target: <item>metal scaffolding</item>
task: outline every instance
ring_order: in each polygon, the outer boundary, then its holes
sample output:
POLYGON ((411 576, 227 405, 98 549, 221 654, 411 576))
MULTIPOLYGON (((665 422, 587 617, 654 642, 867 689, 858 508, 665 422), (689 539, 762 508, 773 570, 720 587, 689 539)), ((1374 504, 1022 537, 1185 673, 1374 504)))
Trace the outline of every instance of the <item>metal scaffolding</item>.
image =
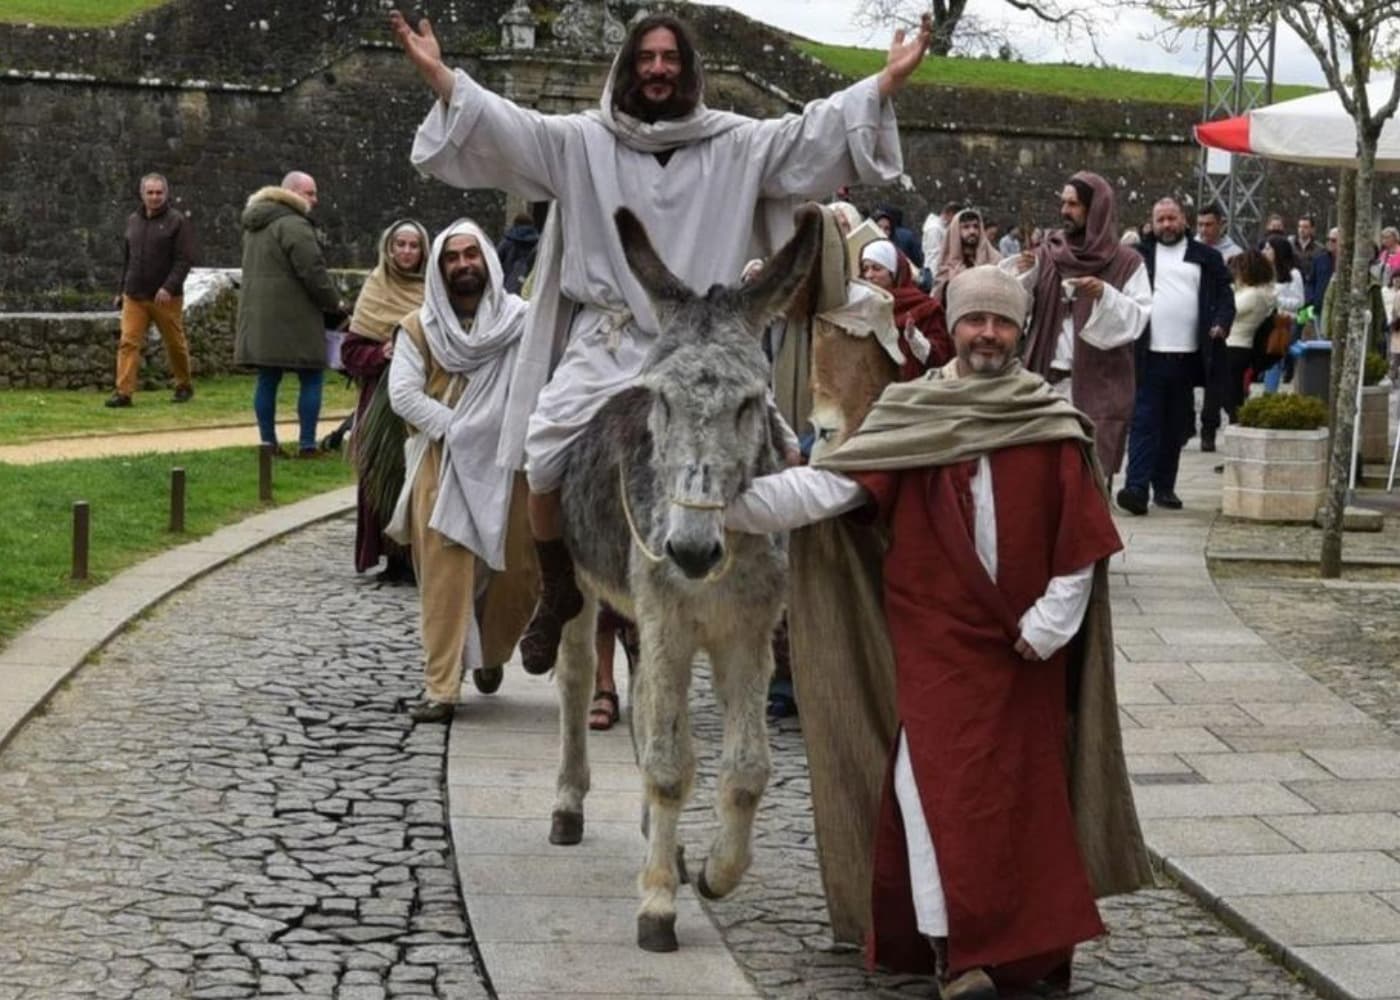
MULTIPOLYGON (((1272 104, 1276 27, 1272 14, 1265 20, 1254 19, 1229 0, 1212 3, 1207 39, 1204 121, 1242 115, 1254 108, 1272 104)), ((1199 169, 1198 206, 1218 202, 1227 212, 1229 232, 1241 246, 1250 245, 1258 238, 1264 213, 1266 182, 1266 162, 1258 157, 1203 149, 1199 169)))

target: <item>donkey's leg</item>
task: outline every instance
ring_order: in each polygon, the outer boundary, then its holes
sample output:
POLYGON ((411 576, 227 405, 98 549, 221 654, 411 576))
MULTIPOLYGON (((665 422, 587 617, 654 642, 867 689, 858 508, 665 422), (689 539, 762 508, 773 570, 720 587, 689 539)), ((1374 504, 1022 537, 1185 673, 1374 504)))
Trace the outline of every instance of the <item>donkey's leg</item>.
POLYGON ((770 760, 765 718, 765 698, 773 667, 769 633, 760 627, 750 636, 736 636, 732 642, 712 647, 713 686, 724 716, 723 747, 719 770, 716 806, 721 825, 694 887, 705 898, 718 899, 733 891, 752 862, 751 841, 754 815, 770 776, 770 760))
POLYGON ((687 703, 691 666, 696 646, 690 627, 667 617, 664 609, 645 605, 638 600, 638 614, 641 633, 643 683, 638 685, 641 700, 633 706, 634 716, 641 715, 640 746, 648 819, 646 861, 638 883, 642 899, 638 917, 638 946, 649 951, 674 951, 677 947, 675 931, 675 894, 679 879, 677 860, 677 829, 680 812, 689 796, 695 770, 687 703))
POLYGON ((595 678, 595 641, 597 602, 591 595, 586 597, 583 612, 572 619, 565 626, 555 674, 560 710, 560 767, 557 782, 557 792, 549 839, 553 845, 576 845, 582 838, 584 822, 583 801, 590 787, 590 772, 587 754, 587 714, 595 678))

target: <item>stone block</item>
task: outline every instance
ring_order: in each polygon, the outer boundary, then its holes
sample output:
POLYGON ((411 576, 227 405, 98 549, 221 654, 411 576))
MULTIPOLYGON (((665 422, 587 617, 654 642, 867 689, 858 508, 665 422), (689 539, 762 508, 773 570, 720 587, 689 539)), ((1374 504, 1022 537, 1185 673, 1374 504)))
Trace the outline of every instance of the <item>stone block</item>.
MULTIPOLYGON (((1384 529, 1384 515, 1381 511, 1352 505, 1344 507, 1343 516, 1343 530, 1354 532, 1378 532, 1384 529)), ((1325 518, 1325 506, 1318 509, 1314 517, 1314 523, 1319 529, 1323 526, 1325 518)))
POLYGON ((1257 725, 1249 727, 1218 726, 1212 728, 1213 734, 1238 752, 1293 750, 1310 751, 1316 749, 1351 749, 1396 746, 1400 741, 1374 722, 1361 725, 1332 726, 1323 729, 1293 725, 1257 725))
POLYGON ((1334 852, 1328 853, 1265 854, 1180 858, 1176 865, 1184 875, 1216 897, 1355 892, 1400 890, 1400 863, 1382 852, 1334 852))
POLYGON ((1227 752, 1230 748, 1204 728, 1197 726, 1151 729, 1140 728, 1123 730, 1123 749, 1128 755, 1176 753, 1191 751, 1212 752, 1227 752))
POLYGON ((1357 780, 1309 781, 1291 782, 1288 787, 1292 792, 1308 801, 1322 813, 1364 813, 1380 811, 1400 811, 1400 779, 1375 779, 1371 780, 1357 780))
POLYGON ((1309 756, 1336 777, 1346 779, 1385 779, 1400 775, 1400 750, 1380 748, 1365 749, 1317 749, 1309 751, 1309 756))
POLYGON ((1271 940, 1287 947, 1400 941, 1400 913, 1374 895, 1342 893, 1228 897, 1224 902, 1271 940))
POLYGON ((1231 426, 1223 434, 1222 451, 1225 457, 1222 485, 1222 513, 1228 516, 1265 521, 1310 521, 1325 494, 1328 431, 1324 428, 1312 431, 1279 431, 1231 426))
POLYGON ((1280 816, 1269 817, 1266 821, 1268 825, 1305 850, 1359 851, 1363 850, 1400 851, 1400 817, 1391 812, 1359 813, 1280 816))
POLYGON ((1298 847, 1256 817, 1185 817, 1142 820, 1143 835, 1153 850, 1172 858, 1191 855, 1263 854, 1298 852, 1298 847))
MULTIPOLYGON (((481 943, 570 943, 612 945, 630 940, 635 934, 636 906, 634 893, 626 897, 585 898, 576 896, 532 896, 471 894, 468 899, 475 939, 481 943)), ((722 944, 718 933, 694 896, 683 895, 677 899, 677 931, 685 946, 716 947, 722 944)))
POLYGON ((482 957, 495 982, 508 983, 520 993, 544 993, 560 996, 578 996, 577 970, 586 969, 589 992, 613 996, 644 985, 650 996, 684 995, 698 988, 706 994, 729 997, 754 997, 756 993, 725 948, 688 946, 685 941, 686 927, 678 921, 677 932, 682 947, 676 953, 661 955, 641 951, 632 944, 481 944, 482 957))
POLYGON ((1400 941, 1368 944, 1324 945, 1301 947, 1295 950, 1296 958, 1332 984, 1331 995, 1344 996, 1361 1000, 1387 1000, 1400 995, 1400 950, 1400 941))
POLYGON ((1195 771, 1213 783, 1308 780, 1327 780, 1329 774, 1301 752, 1259 752, 1255 753, 1185 754, 1182 759, 1195 771))
POLYGON ((1139 816, 1144 819, 1226 816, 1257 816, 1312 813, 1316 811, 1309 802, 1274 782, 1249 782, 1243 783, 1177 785, 1135 785, 1133 790, 1139 816))

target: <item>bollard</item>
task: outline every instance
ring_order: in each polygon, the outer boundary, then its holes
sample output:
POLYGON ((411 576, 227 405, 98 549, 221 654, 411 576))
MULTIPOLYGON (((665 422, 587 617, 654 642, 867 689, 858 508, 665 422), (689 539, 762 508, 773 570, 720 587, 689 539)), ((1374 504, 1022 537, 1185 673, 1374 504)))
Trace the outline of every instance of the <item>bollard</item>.
POLYGON ((171 469, 169 532, 174 533, 183 533, 185 528, 186 475, 184 467, 175 467, 171 469))
POLYGON ((72 506, 73 521, 72 568, 71 576, 72 580, 86 580, 88 576, 88 565, 90 530, 90 509, 87 501, 75 501, 72 506))
POLYGON ((272 499, 272 476, 273 456, 276 445, 264 444, 259 447, 258 458, 259 502, 270 503, 272 499))

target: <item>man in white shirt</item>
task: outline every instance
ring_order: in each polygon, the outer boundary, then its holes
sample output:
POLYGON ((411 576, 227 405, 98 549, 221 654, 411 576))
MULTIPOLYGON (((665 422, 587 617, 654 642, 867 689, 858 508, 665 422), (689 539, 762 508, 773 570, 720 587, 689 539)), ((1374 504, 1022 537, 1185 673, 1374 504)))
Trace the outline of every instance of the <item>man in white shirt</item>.
POLYGON ((1139 245, 1153 289, 1150 324, 1137 344, 1135 397, 1125 487, 1116 494, 1118 506, 1135 515, 1147 514, 1149 495, 1158 507, 1180 509, 1183 502, 1174 494, 1180 456, 1188 428, 1194 421, 1193 386, 1204 384, 1207 360, 1216 342, 1225 339, 1235 315, 1231 278, 1219 253, 1189 236, 1182 203, 1172 197, 1163 197, 1153 207, 1153 235, 1139 245))
POLYGON ((929 214, 924 221, 921 237, 924 254, 924 268, 932 275, 936 274, 943 254, 943 246, 948 228, 954 217, 963 206, 959 201, 950 201, 944 204, 940 212, 929 214))

